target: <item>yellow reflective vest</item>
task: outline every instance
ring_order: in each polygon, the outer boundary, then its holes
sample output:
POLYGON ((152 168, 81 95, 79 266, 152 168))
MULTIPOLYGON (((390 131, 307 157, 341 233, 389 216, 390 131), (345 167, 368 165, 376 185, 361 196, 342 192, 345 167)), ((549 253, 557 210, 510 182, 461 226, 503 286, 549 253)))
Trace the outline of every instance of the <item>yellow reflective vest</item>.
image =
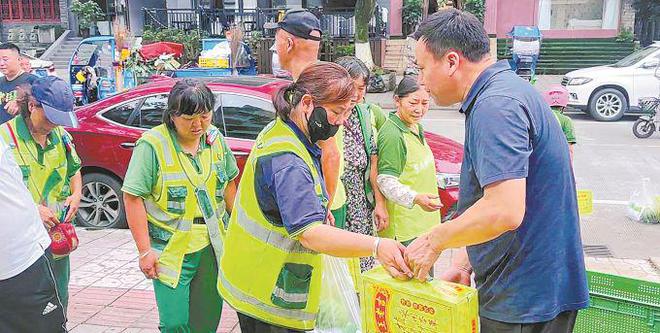
POLYGON ((18 116, 3 125, 0 135, 10 148, 14 155, 14 159, 21 169, 24 182, 32 196, 35 203, 44 205, 51 209, 59 220, 62 215, 66 198, 71 195, 70 180, 67 176, 67 149, 72 149, 71 138, 63 128, 59 126, 53 129, 50 139, 59 142, 54 148, 46 152, 43 157, 43 164, 39 163, 36 151, 30 142, 26 142, 19 138, 17 128, 18 116))
MULTIPOLYGON (((193 230, 193 220, 202 218, 208 231, 208 241, 204 234, 201 242, 210 242, 215 252, 220 251, 222 246, 221 234, 221 223, 227 219, 225 208, 224 193, 228 178, 224 168, 224 153, 219 130, 211 125, 206 134, 207 143, 210 147, 202 150, 199 154, 202 173, 198 173, 188 157, 182 152, 177 152, 172 135, 164 123, 144 133, 140 139, 150 144, 155 152, 160 171, 152 196, 144 200, 148 222, 171 234, 163 251, 159 253, 158 272, 160 282, 175 289, 178 284, 184 257, 191 243, 200 242, 193 230)), ((151 250, 159 252, 156 248, 151 250)))
POLYGON ((305 145, 281 119, 277 118, 262 131, 257 138, 254 147, 247 160, 228 228, 224 237, 223 251, 221 255, 218 289, 223 299, 239 312, 274 325, 300 330, 310 330, 314 328, 319 305, 322 270, 321 255, 306 248, 297 240, 290 237, 284 226, 271 223, 262 212, 259 206, 255 189, 255 170, 257 161, 260 157, 283 152, 293 153, 303 159, 311 172, 318 198, 323 205, 327 207, 327 200, 322 189, 322 180, 305 145))
MULTIPOLYGON (((417 136, 410 131, 401 129, 406 150, 406 159, 404 168, 398 178, 400 183, 409 187, 418 193, 434 194, 438 192, 434 156, 425 139, 419 139, 424 135, 417 136)), ((400 242, 409 241, 428 231, 434 226, 441 222, 440 212, 426 212, 418 204, 410 209, 387 200, 387 208, 390 222, 387 228, 379 232, 379 236, 394 239, 400 242)), ((387 119, 387 126, 397 126, 391 119, 387 119)))

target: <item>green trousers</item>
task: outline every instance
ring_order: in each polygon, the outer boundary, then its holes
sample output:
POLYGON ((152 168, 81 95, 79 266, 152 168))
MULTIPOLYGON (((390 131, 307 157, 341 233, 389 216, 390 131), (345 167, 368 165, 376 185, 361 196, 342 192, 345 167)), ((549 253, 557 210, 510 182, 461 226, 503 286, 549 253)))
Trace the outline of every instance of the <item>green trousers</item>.
POLYGON ((199 251, 185 255, 179 282, 176 288, 172 288, 162 283, 158 280, 153 280, 154 290, 159 313, 159 328, 162 333, 215 333, 220 321, 223 301, 217 290, 217 265, 215 255, 210 245, 199 251))
POLYGON ((331 212, 335 220, 335 227, 346 230, 346 219, 347 207, 345 203, 342 207, 335 210, 332 210, 331 212))
POLYGON ((64 308, 66 314, 68 303, 68 297, 69 299, 68 287, 70 276, 70 260, 68 256, 61 258, 55 259, 49 251, 47 251, 47 257, 51 267, 55 279, 58 296, 64 308))

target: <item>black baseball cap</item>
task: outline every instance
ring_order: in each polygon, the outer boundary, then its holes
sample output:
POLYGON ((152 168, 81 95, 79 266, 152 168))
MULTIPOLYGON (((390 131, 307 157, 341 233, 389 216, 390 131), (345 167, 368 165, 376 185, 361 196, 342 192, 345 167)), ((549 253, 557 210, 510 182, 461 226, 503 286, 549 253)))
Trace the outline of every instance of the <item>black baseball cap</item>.
POLYGON ((283 19, 276 24, 270 23, 265 24, 263 28, 280 28, 297 37, 315 41, 321 41, 322 32, 319 19, 311 12, 305 9, 293 9, 288 11, 287 11, 283 19), (313 32, 318 30, 318 36, 313 32))

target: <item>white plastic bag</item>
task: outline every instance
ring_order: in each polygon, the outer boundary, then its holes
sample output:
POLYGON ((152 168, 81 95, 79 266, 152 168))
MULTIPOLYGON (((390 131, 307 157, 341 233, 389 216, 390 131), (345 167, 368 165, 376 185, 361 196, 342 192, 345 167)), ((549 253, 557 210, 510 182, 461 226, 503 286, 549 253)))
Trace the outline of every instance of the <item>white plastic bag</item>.
POLYGON ((627 213, 628 217, 634 221, 643 223, 654 224, 660 223, 660 210, 658 197, 651 194, 649 188, 650 178, 644 178, 643 180, 641 189, 635 191, 632 195, 628 205, 627 213))
POLYGON ((361 322, 359 302, 355 292, 355 288, 346 263, 345 259, 322 255, 324 267, 323 270, 320 308, 314 333, 361 333, 361 322))

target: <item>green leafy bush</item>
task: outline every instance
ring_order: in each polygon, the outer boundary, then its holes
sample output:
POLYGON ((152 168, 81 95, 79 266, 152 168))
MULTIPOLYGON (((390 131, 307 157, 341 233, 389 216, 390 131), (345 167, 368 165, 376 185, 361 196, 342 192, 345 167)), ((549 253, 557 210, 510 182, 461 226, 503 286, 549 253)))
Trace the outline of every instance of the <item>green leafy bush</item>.
POLYGON ((336 45, 334 54, 335 58, 337 58, 345 56, 354 56, 355 54, 355 46, 354 44, 350 44, 348 45, 343 45, 337 46, 336 45))
POLYGON ((404 0, 402 11, 402 19, 404 27, 404 34, 408 35, 409 34, 413 33, 417 25, 420 21, 422 17, 423 5, 421 0, 404 0))
POLYGON ((621 29, 616 39, 617 42, 633 42, 635 37, 632 29, 626 27, 626 28, 621 29))
POLYGON ((75 14, 81 27, 86 28, 90 27, 98 21, 105 17, 104 16, 103 12, 97 3, 93 1, 84 1, 74 0, 71 4, 70 9, 71 13, 75 14))
POLYGON ((466 0, 463 4, 463 8, 462 9, 473 14, 474 15, 482 22, 484 21, 484 17, 486 9, 485 1, 483 0, 466 0))

